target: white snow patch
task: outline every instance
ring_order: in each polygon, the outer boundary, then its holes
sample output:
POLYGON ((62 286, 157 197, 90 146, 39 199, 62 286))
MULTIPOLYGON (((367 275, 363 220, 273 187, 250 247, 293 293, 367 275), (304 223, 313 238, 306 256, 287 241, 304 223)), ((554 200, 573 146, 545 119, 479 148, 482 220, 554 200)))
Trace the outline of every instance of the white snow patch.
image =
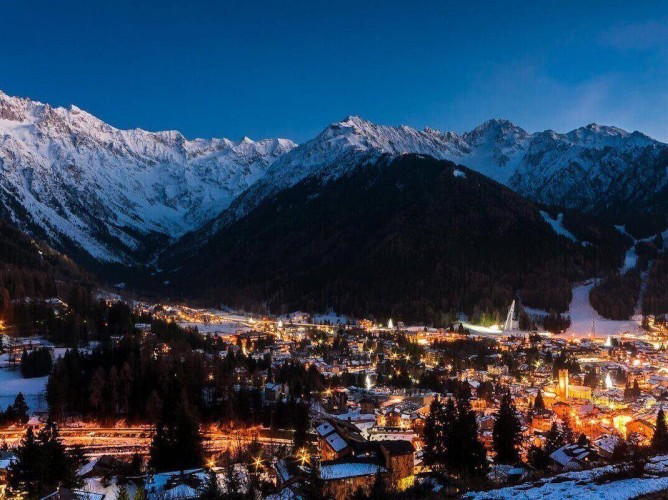
POLYGON ((563 222, 564 217, 563 213, 559 213, 556 219, 552 219, 550 215, 546 212, 541 210, 540 213, 544 220, 551 226, 555 233, 559 235, 567 238, 574 242, 578 242, 578 240, 569 230, 564 227, 563 222))
POLYGON ((45 390, 48 376, 24 379, 19 369, 0 368, 0 408, 3 412, 9 404, 13 404, 15 397, 20 392, 22 392, 31 411, 42 411, 47 409, 45 394, 45 390))
POLYGON ((619 272, 623 274, 637 266, 638 256, 635 250, 635 245, 632 245, 627 251, 624 259, 624 263, 619 272))
POLYGON ((607 466, 586 471, 574 472, 563 474, 547 479, 489 491, 468 493, 465 497, 470 500, 513 499, 529 500, 566 498, 582 500, 626 500, 639 496, 653 493, 668 489, 668 456, 661 456, 652 458, 646 468, 646 472, 653 477, 641 477, 609 482, 601 484, 596 484, 596 479, 606 473, 614 471, 614 466, 607 466))
POLYGON ((327 465, 321 466, 321 477, 326 480, 373 475, 387 471, 384 467, 370 463, 338 463, 340 464, 327 465))
POLYGON ((600 337, 600 336, 619 335, 626 333, 635 334, 642 334, 640 327, 640 323, 634 319, 625 321, 613 320, 606 319, 599 315, 591 305, 589 299, 590 292, 594 286, 594 281, 573 287, 572 298, 568 313, 571 319, 571 325, 567 331, 567 335, 575 337, 588 337, 592 331, 592 322, 595 326, 595 336, 600 337))

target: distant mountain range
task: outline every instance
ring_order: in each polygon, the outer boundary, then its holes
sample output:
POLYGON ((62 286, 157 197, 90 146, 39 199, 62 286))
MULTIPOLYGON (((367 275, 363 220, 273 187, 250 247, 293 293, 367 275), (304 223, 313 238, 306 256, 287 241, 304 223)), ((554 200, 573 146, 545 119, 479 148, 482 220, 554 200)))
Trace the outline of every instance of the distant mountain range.
MULTIPOLYGON (((281 217, 296 215, 284 202, 297 192, 328 199, 330 186, 352 188, 350 179, 368 183, 383 176, 377 169, 399 164, 406 169, 425 169, 420 159, 448 160, 447 169, 460 164, 486 177, 484 190, 455 190, 456 196, 471 212, 455 210, 444 202, 442 217, 454 217, 474 223, 488 224, 484 200, 465 200, 464 193, 502 202, 528 200, 532 208, 516 215, 503 206, 488 207, 517 219, 517 226, 543 225, 542 233, 554 235, 554 221, 537 218, 541 210, 569 213, 565 224, 578 220, 601 236, 614 224, 626 224, 627 231, 635 226, 651 235, 668 224, 668 146, 639 132, 592 124, 561 135, 553 131, 530 133, 506 120, 491 120, 464 134, 378 125, 354 116, 326 127, 317 137, 298 145, 287 139, 250 140, 206 139, 189 140, 174 131, 119 130, 76 107, 60 108, 0 93, 0 207, 6 220, 86 265, 150 266, 159 278, 171 273, 173 281, 193 290, 191 281, 169 271, 184 268, 194 276, 206 271, 203 254, 214 269, 225 269, 233 255, 220 246, 242 241, 240 228, 259 220, 268 227, 282 227, 281 217), (520 196, 497 199, 491 192, 508 188, 520 196), (369 179, 364 174, 365 165, 375 174, 369 179), (394 162, 405 156, 412 158, 410 162, 394 162)), ((399 207, 418 199, 402 200, 401 190, 388 190, 399 207)), ((290 227, 287 233, 304 238, 306 227, 290 227)), ((386 220, 375 220, 381 228, 399 215, 390 210, 386 220)), ((474 228, 478 244, 485 244, 480 228, 474 228)), ((320 251, 325 252, 325 233, 319 233, 320 251)), ((301 199, 302 211, 314 208, 301 199)), ((261 240, 258 248, 250 248, 261 259, 261 240)), ((361 208, 348 200, 351 212, 361 208)), ((511 251, 506 241, 496 247, 511 251)), ((585 241, 595 245, 595 236, 585 241)), ((424 230, 438 230, 428 224, 424 230)))
POLYGON ((280 189, 314 173, 330 178, 337 176, 362 159, 368 159, 384 153, 394 154, 415 153, 452 161, 469 167, 536 201, 588 211, 600 212, 619 203, 626 205, 633 203, 648 204, 653 193, 665 189, 668 182, 666 145, 638 132, 629 133, 617 128, 593 124, 562 134, 551 131, 530 134, 507 120, 490 120, 464 135, 427 129, 420 131, 405 126, 393 127, 377 125, 354 116, 329 127, 314 139, 299 146, 276 161, 258 183, 233 202, 232 207, 241 207, 280 189))

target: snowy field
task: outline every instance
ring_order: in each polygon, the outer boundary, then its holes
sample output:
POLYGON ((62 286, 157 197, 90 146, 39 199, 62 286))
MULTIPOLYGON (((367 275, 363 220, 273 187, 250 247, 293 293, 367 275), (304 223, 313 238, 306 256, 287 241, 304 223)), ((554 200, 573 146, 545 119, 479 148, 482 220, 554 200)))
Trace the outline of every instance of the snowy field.
POLYGON ((19 392, 23 393, 29 406, 31 411, 43 411, 47 409, 45 397, 45 387, 49 376, 26 379, 23 378, 19 369, 14 370, 4 367, 0 369, 0 408, 4 411, 8 405, 13 403, 16 396, 19 392))
POLYGON ((585 284, 577 286, 573 290, 573 297, 569 307, 569 313, 571 320, 571 325, 567 332, 567 336, 582 337, 588 337, 592 330, 592 320, 595 320, 595 337, 610 336, 617 336, 625 333, 638 334, 643 334, 640 328, 638 321, 632 320, 623 321, 604 319, 594 310, 589 301, 589 294, 594 285, 592 281, 585 284))
POLYGON ((316 324, 321 324, 328 323, 333 325, 340 324, 346 324, 350 319, 346 316, 337 314, 333 312, 331 312, 324 314, 317 314, 313 315, 313 322, 316 324))
POLYGON ((624 263, 619 272, 623 274, 637 266, 638 259, 635 249, 635 245, 632 245, 627 251, 624 259, 624 263))
POLYGON ((621 480, 602 484, 596 484, 594 479, 614 470, 613 466, 608 466, 588 471, 574 472, 559 475, 555 477, 496 490, 468 494, 465 498, 472 500, 500 500, 505 499, 522 500, 555 499, 608 500, 627 500, 640 495, 650 494, 668 489, 668 456, 662 456, 651 459, 646 468, 646 477, 621 480))
POLYGON ((552 228, 555 233, 577 243, 578 240, 563 224, 564 213, 559 213, 556 219, 553 219, 548 213, 544 211, 540 211, 540 213, 543 218, 552 228))
POLYGON ((466 322, 461 322, 463 327, 469 330, 475 334, 489 334, 502 335, 503 331, 497 326, 493 326, 487 327, 466 322))
POLYGON ((225 336, 234 334, 241 331, 249 331, 252 329, 246 325, 235 322, 229 321, 227 322, 196 323, 192 322, 178 322, 179 326, 186 328, 190 327, 197 328, 200 334, 208 334, 225 336))

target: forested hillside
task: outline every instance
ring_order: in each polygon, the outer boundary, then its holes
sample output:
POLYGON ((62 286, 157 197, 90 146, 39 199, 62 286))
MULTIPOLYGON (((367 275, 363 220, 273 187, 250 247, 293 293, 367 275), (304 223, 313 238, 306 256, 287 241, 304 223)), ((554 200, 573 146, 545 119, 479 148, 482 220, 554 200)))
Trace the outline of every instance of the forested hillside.
POLYGON ((359 316, 369 315, 441 323, 460 310, 477 317, 499 315, 520 292, 524 305, 561 312, 567 309, 571 295, 571 282, 620 267, 625 240, 615 229, 587 218, 567 217, 565 221, 580 242, 559 235, 545 220, 536 205, 490 179, 452 163, 418 155, 404 155, 394 158, 386 156, 374 164, 360 165, 349 174, 327 184, 313 176, 272 197, 238 221, 220 230, 195 256, 175 262, 165 260, 162 264, 178 270, 170 279, 172 288, 211 303, 284 312, 292 310, 334 310, 359 316))
POLYGON ((32 324, 33 318, 38 316, 43 317, 46 311, 36 312, 45 309, 40 304, 40 299, 47 299, 55 297, 61 297, 67 300, 78 295, 90 296, 90 287, 94 282, 94 278, 82 270, 67 257, 52 249, 44 243, 34 240, 7 222, 0 219, 0 319, 9 324, 32 324))

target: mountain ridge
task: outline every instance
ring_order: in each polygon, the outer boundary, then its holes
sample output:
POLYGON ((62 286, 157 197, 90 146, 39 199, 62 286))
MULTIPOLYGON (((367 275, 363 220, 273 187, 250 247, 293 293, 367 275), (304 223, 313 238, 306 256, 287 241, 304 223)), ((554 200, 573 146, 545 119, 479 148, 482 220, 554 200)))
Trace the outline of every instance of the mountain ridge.
POLYGON ((47 104, 0 94, 0 169, 3 174, 0 197, 10 219, 24 228, 41 228, 46 239, 62 243, 63 238, 70 239, 96 258, 105 261, 133 261, 132 254, 144 251, 142 238, 137 235, 161 234, 170 239, 195 228, 210 216, 211 211, 219 212, 240 192, 254 182, 273 159, 296 145, 287 139, 268 139, 255 142, 245 138, 240 141, 225 139, 187 139, 177 131, 149 132, 139 129, 119 130, 75 106, 54 108, 47 104), (22 218, 17 215, 16 206, 23 207, 22 218), (110 246, 104 240, 114 240, 110 246))
POLYGON ((243 140, 215 139, 187 139, 178 131, 149 132, 139 129, 119 130, 75 106, 55 107, 25 98, 12 97, 0 92, 0 201, 6 219, 60 249, 91 256, 93 260, 130 265, 151 263, 157 251, 186 239, 195 248, 221 228, 244 215, 264 200, 312 175, 331 182, 361 163, 375 161, 383 155, 422 154, 469 167, 535 201, 623 219, 626 212, 659 212, 663 221, 668 210, 662 196, 668 188, 668 146, 641 133, 593 123, 562 134, 552 130, 530 133, 507 119, 491 119, 463 134, 427 128, 378 125, 353 114, 330 125, 314 138, 298 145, 287 139, 243 140))

